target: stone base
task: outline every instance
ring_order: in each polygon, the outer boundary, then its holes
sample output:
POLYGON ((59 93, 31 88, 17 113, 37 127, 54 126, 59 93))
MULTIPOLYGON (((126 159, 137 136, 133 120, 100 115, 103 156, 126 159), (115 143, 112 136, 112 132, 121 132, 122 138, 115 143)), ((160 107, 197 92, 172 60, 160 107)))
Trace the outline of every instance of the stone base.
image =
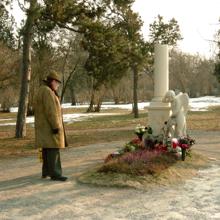
POLYGON ((158 135, 162 133, 162 129, 164 126, 164 122, 168 120, 169 117, 171 112, 170 111, 170 105, 166 103, 158 102, 153 102, 155 101, 151 102, 148 108, 148 125, 153 129, 153 133, 154 135, 158 135))

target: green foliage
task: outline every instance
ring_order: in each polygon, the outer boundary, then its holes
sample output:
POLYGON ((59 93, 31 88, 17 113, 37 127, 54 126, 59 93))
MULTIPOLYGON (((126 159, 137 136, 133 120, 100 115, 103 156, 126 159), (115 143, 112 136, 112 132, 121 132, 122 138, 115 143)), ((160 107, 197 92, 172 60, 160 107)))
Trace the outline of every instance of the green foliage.
POLYGON ((146 66, 145 67, 145 72, 150 75, 154 74, 153 73, 154 53, 154 47, 155 43, 163 44, 167 44, 172 46, 176 45, 178 40, 182 40, 182 39, 179 26, 177 21, 173 18, 168 22, 167 23, 164 21, 162 16, 158 15, 155 21, 151 24, 149 29, 150 33, 149 35, 150 39, 149 42, 145 42, 145 48, 146 52, 148 55, 148 61, 146 66))
POLYGON ((126 7, 122 7, 121 10, 121 15, 122 19, 119 19, 119 22, 117 22, 117 26, 125 36, 125 37, 128 41, 128 58, 129 66, 132 71, 133 75, 133 109, 134 117, 138 119, 138 97, 137 93, 138 87, 138 77, 139 71, 141 71, 146 64, 147 62, 147 54, 148 56, 146 45, 140 32, 141 31, 141 27, 143 23, 140 18, 138 14, 133 12, 129 6, 128 4, 126 7))
POLYGON ((113 0, 114 4, 119 6, 132 5, 130 4, 134 3, 135 0, 113 0))
POLYGON ((14 19, 11 17, 10 17, 8 12, 3 4, 4 3, 0 3, 0 41, 4 42, 6 45, 12 48, 15 47, 15 38, 13 32, 13 27, 15 24, 14 19))
POLYGON ((56 0, 44 0, 44 7, 42 11, 41 9, 41 14, 36 24, 39 30, 47 32, 50 31, 57 26, 61 28, 65 28, 77 32, 83 32, 86 26, 90 24, 93 20, 100 16, 105 10, 104 8, 100 6, 95 0, 94 2, 88 1, 84 1, 80 2, 76 0, 62 0, 64 1, 56 0))
POLYGON ((150 24, 150 40, 152 44, 156 43, 172 45, 176 45, 177 41, 182 39, 180 32, 180 29, 177 21, 173 18, 167 23, 165 23, 162 16, 158 15, 157 20, 150 24))
POLYGON ((130 7, 125 7, 121 9, 122 16, 121 14, 121 17, 123 17, 116 22, 115 27, 123 33, 125 37, 128 41, 128 54, 129 66, 131 67, 136 66, 140 68, 141 67, 143 63, 145 63, 147 56, 147 49, 146 44, 141 33, 141 28, 143 24, 143 23, 138 14, 132 11, 130 7))
POLYGON ((85 50, 87 50, 89 54, 89 58, 85 65, 88 75, 93 77, 95 80, 94 87, 98 88, 101 84, 113 84, 125 74, 130 65, 142 63, 144 48, 143 40, 139 32, 142 25, 142 23, 138 15, 131 10, 131 4, 135 1, 113 0, 92 1, 62 0, 44 0, 35 10, 34 33, 38 35, 45 34, 55 29, 56 27, 70 29, 68 30, 79 32, 84 34, 84 39, 82 44, 85 50))
POLYGON ((103 84, 107 84, 110 82, 114 82, 122 77, 126 72, 128 68, 127 53, 127 41, 119 31, 115 31, 114 28, 109 25, 107 26, 103 25, 101 22, 97 22, 95 25, 84 34, 85 37, 82 43, 84 49, 88 51, 89 57, 85 65, 85 67, 89 75, 93 77, 96 81, 93 88, 97 88, 103 84))

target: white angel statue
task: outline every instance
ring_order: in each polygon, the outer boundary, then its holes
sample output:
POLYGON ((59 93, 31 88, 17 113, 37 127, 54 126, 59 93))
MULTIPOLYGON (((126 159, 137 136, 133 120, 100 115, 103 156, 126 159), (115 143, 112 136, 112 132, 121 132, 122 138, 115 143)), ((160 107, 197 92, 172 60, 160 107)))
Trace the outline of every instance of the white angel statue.
POLYGON ((167 130, 167 134, 170 133, 170 136, 173 137, 177 137, 186 136, 186 115, 189 109, 189 97, 187 93, 183 93, 181 92, 177 95, 174 94, 176 93, 172 90, 168 90, 170 91, 167 91, 162 101, 166 103, 171 103, 171 109, 172 113, 167 122, 166 123, 167 130))

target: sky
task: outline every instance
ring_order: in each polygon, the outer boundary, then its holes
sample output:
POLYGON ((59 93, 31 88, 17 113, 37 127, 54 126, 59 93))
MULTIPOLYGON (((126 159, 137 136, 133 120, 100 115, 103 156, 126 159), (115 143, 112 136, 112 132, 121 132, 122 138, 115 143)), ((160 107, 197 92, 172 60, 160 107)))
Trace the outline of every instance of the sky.
MULTIPOLYGON (((220 27, 219 21, 220 15, 220 0, 149 0, 136 0, 133 6, 133 10, 139 13, 144 23, 142 30, 145 39, 148 39, 149 31, 149 24, 153 23, 159 13, 164 19, 167 23, 170 19, 175 18, 178 22, 182 36, 184 39, 179 42, 178 46, 181 51, 192 54, 198 54, 207 58, 214 56, 216 45, 212 42, 215 34, 220 27)), ((15 14, 18 21, 20 21, 23 16, 19 9, 19 7, 15 5, 15 11, 12 13, 15 14)))
POLYGON ((181 34, 184 39, 179 43, 178 47, 184 52, 192 54, 198 54, 207 58, 212 57, 214 53, 216 45, 210 41, 214 40, 214 35, 220 27, 219 21, 220 15, 220 0, 153 0, 149 1, 145 0, 136 0, 133 6, 133 10, 139 13, 144 23, 142 30, 144 35, 144 39, 148 39, 149 31, 149 24, 153 23, 159 13, 167 23, 172 18, 176 19, 180 27, 181 34))

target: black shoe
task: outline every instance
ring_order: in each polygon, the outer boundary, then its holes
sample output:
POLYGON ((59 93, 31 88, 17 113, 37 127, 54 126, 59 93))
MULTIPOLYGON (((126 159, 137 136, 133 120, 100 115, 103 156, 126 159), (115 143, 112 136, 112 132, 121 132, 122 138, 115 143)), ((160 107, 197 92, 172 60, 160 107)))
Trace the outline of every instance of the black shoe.
POLYGON ((51 180, 56 181, 65 181, 69 178, 62 176, 58 176, 60 177, 51 177, 51 180))

